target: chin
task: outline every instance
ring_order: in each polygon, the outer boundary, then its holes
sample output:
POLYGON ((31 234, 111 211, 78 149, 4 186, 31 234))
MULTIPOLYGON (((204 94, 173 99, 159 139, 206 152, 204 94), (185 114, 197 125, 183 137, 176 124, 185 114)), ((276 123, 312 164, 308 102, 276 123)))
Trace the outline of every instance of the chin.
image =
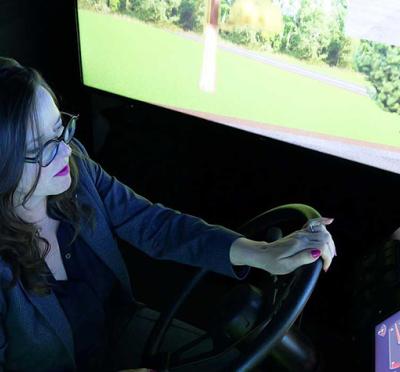
POLYGON ((60 181, 58 183, 57 187, 54 187, 53 189, 54 191, 50 194, 53 195, 58 195, 63 193, 68 190, 71 184, 71 179, 70 175, 66 175, 68 176, 60 177, 60 181))

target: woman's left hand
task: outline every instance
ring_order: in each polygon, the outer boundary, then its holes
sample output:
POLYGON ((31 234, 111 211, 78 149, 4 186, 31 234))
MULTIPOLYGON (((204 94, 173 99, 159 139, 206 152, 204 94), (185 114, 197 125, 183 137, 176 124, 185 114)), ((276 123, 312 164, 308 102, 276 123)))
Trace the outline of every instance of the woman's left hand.
POLYGON ((246 265, 262 269, 276 275, 280 275, 289 273, 301 266, 307 264, 314 262, 321 257, 323 261, 323 267, 324 271, 328 270, 336 253, 335 245, 331 236, 325 226, 331 223, 333 219, 324 218, 320 218, 309 220, 303 228, 271 243, 256 241, 245 238, 239 238, 232 243, 230 254, 231 262, 235 265, 246 265))

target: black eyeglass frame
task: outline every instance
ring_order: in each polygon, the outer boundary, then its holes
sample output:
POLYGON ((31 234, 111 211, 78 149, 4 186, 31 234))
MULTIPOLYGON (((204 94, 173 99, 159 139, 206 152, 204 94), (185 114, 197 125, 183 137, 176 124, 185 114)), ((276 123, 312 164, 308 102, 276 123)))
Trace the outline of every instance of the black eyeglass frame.
POLYGON ((46 167, 51 164, 54 159, 58 153, 59 145, 63 140, 65 144, 69 144, 74 137, 76 122, 80 115, 75 115, 65 112, 60 112, 61 115, 65 115, 70 117, 70 119, 66 125, 65 125, 62 133, 57 139, 53 139, 46 142, 41 148, 38 153, 35 157, 25 157, 25 162, 30 163, 39 163, 41 167, 46 167), (46 146, 54 142, 58 142, 56 150, 51 160, 45 165, 42 164, 42 154, 46 146), (73 125, 72 133, 71 137, 67 143, 64 137, 70 125, 73 125))

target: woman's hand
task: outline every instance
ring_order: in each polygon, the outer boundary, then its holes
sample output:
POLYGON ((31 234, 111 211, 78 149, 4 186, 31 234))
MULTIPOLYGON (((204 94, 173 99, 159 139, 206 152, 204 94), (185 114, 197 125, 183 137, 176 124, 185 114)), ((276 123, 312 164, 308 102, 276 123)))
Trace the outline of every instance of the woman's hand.
POLYGON ((325 226, 331 223, 334 219, 323 218, 311 219, 301 230, 294 232, 280 239, 270 243, 250 240, 246 238, 239 238, 232 243, 230 254, 231 261, 233 265, 247 265, 265 270, 275 275, 287 274, 301 266, 315 261, 320 257, 322 258, 324 271, 327 271, 336 253, 335 245, 331 236, 325 226))

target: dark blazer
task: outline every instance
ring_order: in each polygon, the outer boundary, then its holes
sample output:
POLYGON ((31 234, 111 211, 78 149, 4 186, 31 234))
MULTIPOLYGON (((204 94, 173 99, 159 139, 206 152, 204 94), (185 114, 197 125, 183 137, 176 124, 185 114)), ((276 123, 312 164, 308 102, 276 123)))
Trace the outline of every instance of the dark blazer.
MULTIPOLYGON (((220 226, 210 225, 198 218, 180 213, 158 204, 153 204, 135 193, 127 186, 105 172, 97 163, 90 159, 84 147, 78 140, 74 139, 73 143, 88 159, 76 157, 79 168, 79 184, 77 190, 78 200, 91 206, 95 212, 97 226, 94 232, 82 216, 80 236, 111 270, 119 281, 123 292, 129 302, 133 300, 129 277, 126 266, 118 248, 116 237, 121 238, 154 258, 171 260, 190 265, 197 266, 235 278, 241 278, 246 275, 248 268, 236 272, 229 260, 229 252, 232 242, 241 235, 220 226)), ((73 337, 69 323, 54 293, 44 296, 32 294, 19 282, 10 290, 0 289, 0 370, 13 371, 71 371, 75 369, 73 337)), ((0 284, 11 280, 11 270, 9 265, 0 258, 0 284)))

